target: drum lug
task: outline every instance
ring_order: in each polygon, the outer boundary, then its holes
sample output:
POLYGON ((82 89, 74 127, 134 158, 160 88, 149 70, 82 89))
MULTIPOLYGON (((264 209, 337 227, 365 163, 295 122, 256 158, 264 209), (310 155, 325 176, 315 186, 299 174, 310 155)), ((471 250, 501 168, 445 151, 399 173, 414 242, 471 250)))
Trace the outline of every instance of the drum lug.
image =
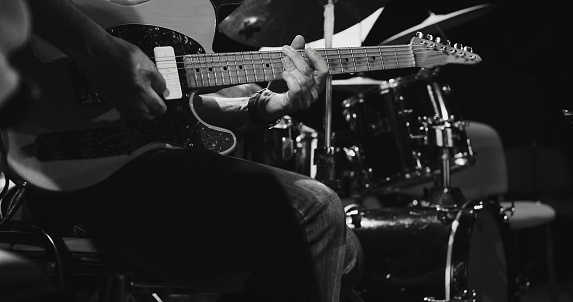
POLYGON ((471 290, 471 297, 467 297, 469 296, 469 291, 465 289, 461 297, 457 296, 452 299, 436 299, 433 297, 426 297, 422 300, 429 302, 474 302, 478 301, 476 299, 477 295, 475 291, 476 290, 471 290))
POLYGON ((352 228, 354 229, 361 228, 361 223, 362 217, 360 209, 363 207, 357 204, 351 204, 346 206, 345 205, 346 221, 347 225, 352 228))

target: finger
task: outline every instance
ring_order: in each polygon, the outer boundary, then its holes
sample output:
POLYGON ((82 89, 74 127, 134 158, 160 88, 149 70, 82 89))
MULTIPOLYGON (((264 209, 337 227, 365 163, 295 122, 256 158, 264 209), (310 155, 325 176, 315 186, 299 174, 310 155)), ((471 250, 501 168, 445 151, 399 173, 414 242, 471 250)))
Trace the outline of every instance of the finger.
POLYGON ((314 77, 317 84, 321 89, 326 80, 326 77, 329 73, 329 67, 327 63, 321 55, 315 50, 311 48, 305 48, 305 52, 309 60, 309 64, 315 69, 314 73, 314 77))
POLYGON ((313 70, 308 64, 300 53, 296 50, 290 46, 288 46, 284 45, 282 50, 284 55, 285 55, 289 58, 296 69, 298 70, 304 75, 308 77, 313 77, 313 70))
POLYGON ((124 114, 132 120, 138 122, 143 122, 151 120, 155 118, 158 114, 150 109, 157 105, 153 105, 154 101, 149 98, 147 94, 140 94, 138 98, 133 101, 128 103, 128 112, 124 114))
POLYGON ((283 73, 283 78, 287 83, 288 88, 294 92, 298 96, 304 91, 309 89, 312 84, 314 84, 314 78, 310 77, 304 75, 297 69, 289 58, 285 58, 286 67, 283 73))

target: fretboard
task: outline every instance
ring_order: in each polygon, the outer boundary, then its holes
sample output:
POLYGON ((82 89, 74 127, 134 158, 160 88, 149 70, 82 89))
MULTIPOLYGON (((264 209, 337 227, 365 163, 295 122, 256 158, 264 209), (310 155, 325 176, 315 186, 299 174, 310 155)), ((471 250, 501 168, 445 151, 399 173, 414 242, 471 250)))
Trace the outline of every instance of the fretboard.
MULTIPOLYGON (((200 54, 186 55, 184 61, 187 79, 189 87, 193 89, 219 86, 223 86, 275 80, 282 78, 283 66, 282 62, 283 54, 279 49, 269 51, 260 51, 225 53, 200 54)), ((326 61, 330 69, 330 74, 339 74, 401 68, 415 67, 416 64, 412 45, 398 45, 396 46, 384 46, 356 47, 325 49, 316 49, 326 61)), ((307 61, 304 50, 299 51, 307 61)))

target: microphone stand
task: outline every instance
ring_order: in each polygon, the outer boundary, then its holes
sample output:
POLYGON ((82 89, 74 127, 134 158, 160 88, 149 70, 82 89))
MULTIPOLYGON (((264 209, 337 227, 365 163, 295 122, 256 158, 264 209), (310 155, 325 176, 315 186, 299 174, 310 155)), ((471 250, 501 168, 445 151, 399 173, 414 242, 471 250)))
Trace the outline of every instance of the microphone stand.
MULTIPOLYGON (((332 144, 332 130, 331 126, 332 122, 332 75, 328 74, 326 78, 325 91, 325 96, 324 129, 324 146, 321 148, 317 148, 315 159, 317 163, 317 173, 316 178, 337 192, 342 187, 340 179, 336 179, 335 158, 335 148, 332 144)), ((324 30, 325 48, 327 49, 332 47, 332 39, 334 27, 334 5, 332 0, 329 0, 325 6, 324 17, 324 30)))

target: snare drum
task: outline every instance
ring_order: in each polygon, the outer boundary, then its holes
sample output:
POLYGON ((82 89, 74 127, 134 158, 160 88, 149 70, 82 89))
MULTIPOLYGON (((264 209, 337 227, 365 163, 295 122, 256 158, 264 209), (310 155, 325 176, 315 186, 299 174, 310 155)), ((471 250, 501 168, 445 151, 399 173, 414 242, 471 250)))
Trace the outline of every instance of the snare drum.
POLYGON ((357 235, 363 247, 365 258, 365 270, 356 290, 366 301, 469 301, 492 302, 514 301, 518 289, 513 280, 513 269, 508 261, 508 250, 509 228, 500 206, 493 202, 475 202, 467 203, 463 208, 443 212, 432 207, 413 207, 370 209, 353 209, 347 212, 347 224, 357 235))
POLYGON ((356 139, 357 147, 362 150, 363 157, 362 161, 373 174, 374 183, 370 186, 381 193, 391 193, 430 180, 441 172, 443 166, 442 159, 442 151, 446 147, 449 153, 448 169, 453 172, 464 166, 472 165, 475 161, 470 143, 466 136, 464 125, 452 100, 451 89, 434 73, 420 73, 414 76, 393 79, 383 82, 377 87, 344 100, 342 104, 344 117, 356 139))

